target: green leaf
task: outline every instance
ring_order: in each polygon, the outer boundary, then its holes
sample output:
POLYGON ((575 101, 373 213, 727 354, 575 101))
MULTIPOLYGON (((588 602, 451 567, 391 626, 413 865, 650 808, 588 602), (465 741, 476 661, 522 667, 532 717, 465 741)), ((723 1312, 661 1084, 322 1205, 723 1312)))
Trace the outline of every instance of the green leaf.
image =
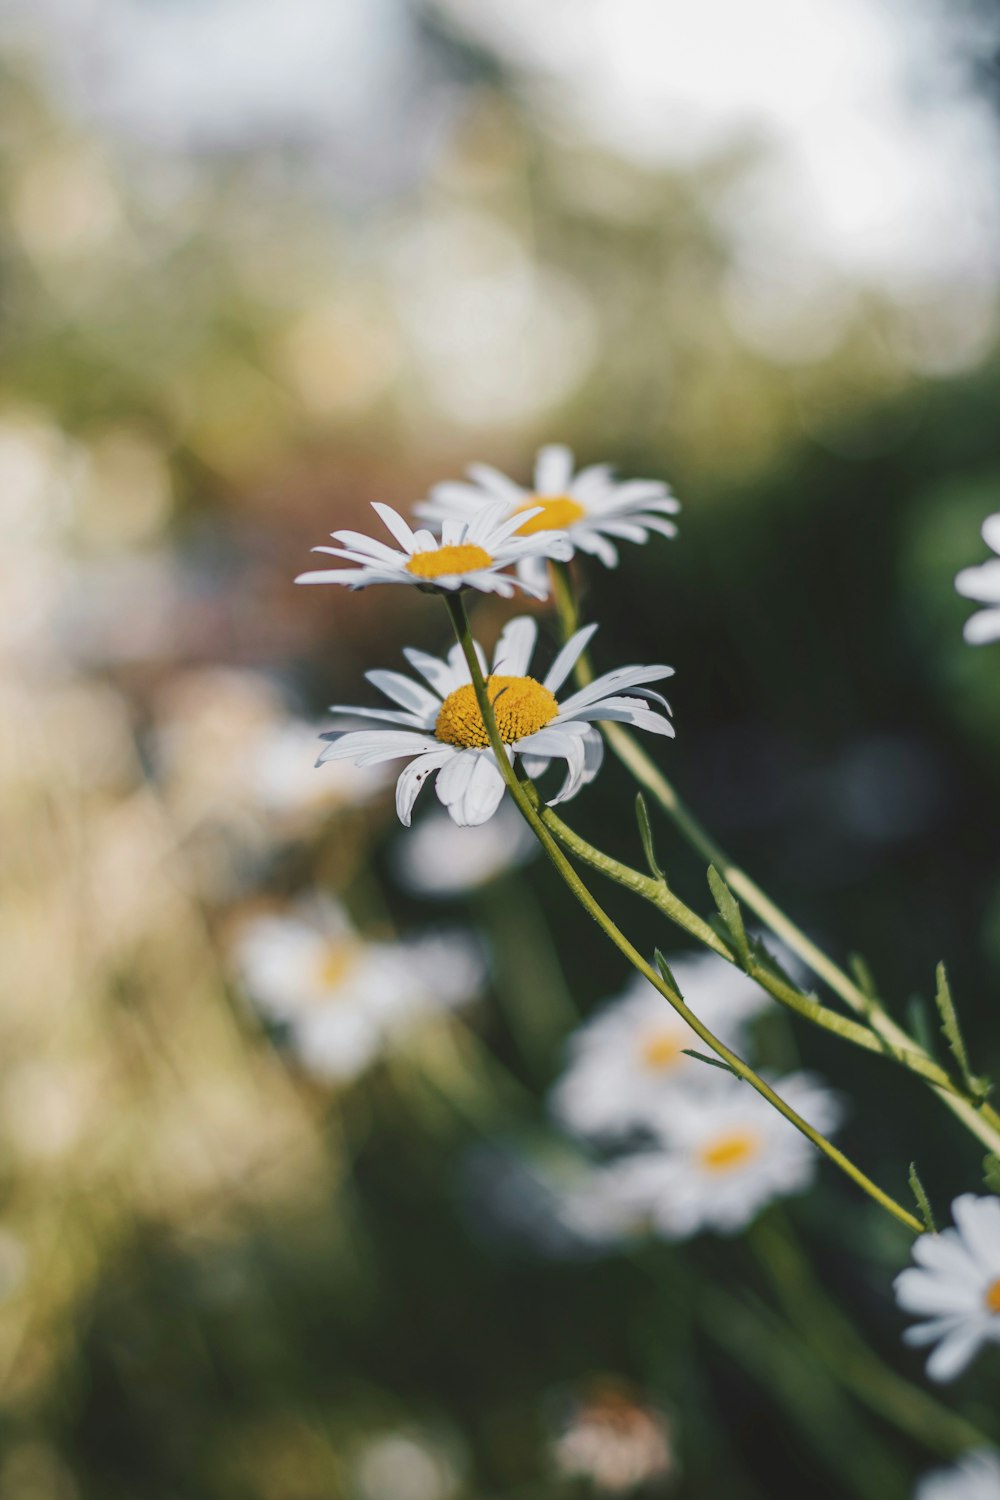
POLYGON ((708 881, 713 897, 744 970, 748 969, 750 958, 750 946, 739 905, 725 881, 714 866, 708 868, 708 881))
POLYGON ((984 1181, 985 1185, 991 1192, 1000 1194, 1000 1157, 993 1153, 988 1153, 984 1158, 983 1163, 984 1181))
POLYGON ((658 947, 654 955, 656 965, 661 975, 677 996, 683 1000, 683 994, 670 968, 667 959, 658 947))
POLYGON ((911 1162, 908 1179, 910 1188, 913 1193, 919 1213, 927 1233, 936 1233, 937 1231, 928 1196, 917 1171, 916 1164, 911 1162))
POLYGON ((964 1039, 961 1032, 956 1008, 952 997, 944 963, 938 963, 936 971, 937 988, 935 994, 935 1000, 942 1022, 941 1029, 959 1068, 964 1084, 971 1095, 981 1102, 988 1096, 991 1088, 989 1081, 973 1074, 970 1067, 964 1039))
POLYGON ((739 1078, 739 1076, 732 1067, 721 1059, 700 1052, 694 1049, 685 1049, 681 1050, 686 1055, 709 1065, 723 1070, 729 1073, 734 1077, 739 1078))
POLYGON ((665 875, 656 858, 652 832, 646 801, 641 792, 636 795, 635 808, 640 837, 646 861, 652 875, 657 879, 664 880, 665 875))

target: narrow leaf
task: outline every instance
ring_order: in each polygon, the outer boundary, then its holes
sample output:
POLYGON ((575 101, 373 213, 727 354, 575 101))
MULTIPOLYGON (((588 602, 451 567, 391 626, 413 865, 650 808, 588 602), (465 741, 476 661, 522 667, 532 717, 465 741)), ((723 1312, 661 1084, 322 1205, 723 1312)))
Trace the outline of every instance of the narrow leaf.
POLYGON ((739 1078, 738 1074, 723 1060, 700 1052, 694 1049, 685 1048, 681 1050, 686 1055, 709 1065, 723 1070, 729 1073, 734 1077, 739 1078))
POLYGON ((983 1161, 984 1183, 991 1192, 1000 1194, 1000 1156, 990 1153, 985 1156, 983 1161))
POLYGON ((750 948, 739 905, 726 883, 714 866, 708 868, 708 882, 715 902, 744 969, 748 968, 750 956, 750 948))
POLYGON ((678 997, 683 999, 683 995, 664 955, 658 947, 654 955, 655 962, 660 974, 678 997))
POLYGON ((937 1230, 928 1196, 917 1171, 916 1164, 911 1162, 909 1172, 908 1181, 919 1211, 920 1216, 928 1233, 936 1233, 937 1230))
POLYGON ((661 880, 665 879, 664 872, 657 861, 648 810, 644 796, 641 792, 636 795, 635 808, 640 837, 646 861, 652 875, 656 878, 661 880))
POLYGON ((990 1091, 989 1081, 978 1077, 972 1073, 954 1002, 951 993, 944 963, 937 965, 936 976, 937 984, 935 1000, 942 1022, 941 1029, 956 1060, 964 1083, 969 1092, 980 1101, 984 1100, 990 1091))

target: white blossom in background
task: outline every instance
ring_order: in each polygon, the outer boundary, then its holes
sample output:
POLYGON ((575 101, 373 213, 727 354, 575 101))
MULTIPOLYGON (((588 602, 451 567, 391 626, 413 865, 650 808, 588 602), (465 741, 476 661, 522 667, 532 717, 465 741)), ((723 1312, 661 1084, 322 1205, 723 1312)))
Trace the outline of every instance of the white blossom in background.
POLYGON ((353 926, 343 908, 329 898, 302 899, 285 912, 264 914, 244 920, 233 941, 233 958, 246 992, 261 1018, 285 1028, 288 1046, 307 1070, 329 1081, 347 1081, 359 1075, 375 1058, 421 1020, 464 1003, 478 995, 485 978, 485 961, 479 942, 464 932, 436 932, 393 942, 368 942, 353 926))
POLYGON ((454 1443, 445 1441, 423 1429, 401 1428, 381 1434, 367 1441, 352 1458, 350 1465, 353 1483, 352 1492, 361 1500, 450 1500, 462 1487, 462 1465, 454 1443))
POLYGON ((446 899, 478 890, 502 875, 523 865, 537 854, 539 846, 534 834, 513 806, 504 802, 492 820, 473 827, 458 827, 446 812, 435 810, 426 815, 413 827, 397 839, 392 850, 393 863, 400 883, 415 895, 437 899, 446 899))
POLYGON ((968 567, 960 571, 955 580, 956 589, 963 596, 985 606, 966 621, 964 629, 965 640, 971 644, 991 643, 1000 640, 1000 512, 987 517, 982 526, 982 537, 997 556, 980 565, 968 567))
POLYGON ((298 718, 283 718, 265 731, 249 752, 252 791, 259 806, 281 820, 296 823, 316 818, 337 809, 362 807, 387 786, 387 776, 379 768, 355 766, 347 762, 339 763, 334 775, 317 777, 310 774, 316 759, 316 744, 324 726, 316 722, 298 718))
MULTIPOLYGON (((655 1124, 658 1145, 620 1158, 608 1171, 615 1174, 614 1189, 622 1204, 646 1218, 652 1230, 669 1240, 685 1240, 704 1230, 729 1235, 743 1230, 770 1201, 802 1191, 812 1183, 819 1157, 816 1148, 748 1084, 720 1073, 718 1079, 708 1077, 709 1065, 703 1065, 706 1076, 702 1091, 680 1091, 662 1106, 655 1124)), ((809 1123, 827 1136, 838 1122, 839 1110, 834 1094, 808 1074, 798 1073, 771 1082, 779 1095, 809 1123)))
POLYGON ((893 1283, 899 1307, 924 1319, 905 1330, 904 1341, 915 1346, 936 1345, 927 1362, 927 1374, 933 1379, 946 1382, 961 1374, 985 1343, 1000 1343, 1000 1197, 963 1194, 953 1202, 952 1213, 956 1225, 937 1234, 922 1234, 911 1250, 915 1265, 903 1271, 893 1283))
POLYGON ((1000 1500, 1000 1455, 988 1448, 966 1454, 953 1468, 937 1470, 924 1477, 918 1484, 914 1492, 914 1500, 1000 1500))
MULTIPOLYGON (((636 973, 620 996, 606 1003, 569 1041, 567 1066, 550 1097, 552 1113, 562 1126, 582 1136, 617 1136, 648 1125, 679 1088, 702 1089, 707 1065, 685 1054, 685 1049, 706 1050, 698 1037, 647 979, 636 973)), ((763 990, 739 970, 710 953, 692 953, 671 959, 672 971, 689 1006, 724 1041, 740 1052, 746 1023, 771 1002, 763 990)))
MULTIPOLYGON (((447 481, 434 486, 428 499, 415 507, 418 515, 441 526, 490 514, 499 503, 505 516, 524 518, 516 535, 527 538, 550 528, 567 535, 572 550, 594 556, 608 568, 618 565, 617 540, 645 543, 651 534, 674 538, 678 529, 669 517, 680 511, 680 505, 663 481, 654 480, 616 480, 609 464, 593 464, 575 474, 572 452, 562 444, 544 446, 538 453, 531 487, 523 487, 487 464, 473 464, 468 470, 471 482, 447 481)), ((518 564, 518 572, 524 583, 536 589, 545 587, 545 564, 542 556, 528 556, 518 564)))

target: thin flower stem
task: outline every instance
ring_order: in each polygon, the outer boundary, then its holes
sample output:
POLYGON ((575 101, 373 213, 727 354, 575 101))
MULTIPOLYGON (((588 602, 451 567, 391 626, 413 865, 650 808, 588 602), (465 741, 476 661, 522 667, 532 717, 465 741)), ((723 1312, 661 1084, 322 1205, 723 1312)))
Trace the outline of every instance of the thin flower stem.
POLYGON ((499 736, 486 685, 473 644, 462 596, 457 592, 444 595, 458 642, 463 650, 489 742, 511 797, 574 896, 630 962, 663 995, 704 1044, 715 1053, 875 1201, 917 1235, 923 1232, 922 1223, 873 1182, 862 1170, 802 1117, 763 1079, 705 1026, 679 995, 629 941, 589 891, 540 816, 526 788, 515 773, 508 750, 499 736))
MULTIPOLYGON (((942 1082, 934 1074, 943 1072, 924 1049, 892 1019, 879 999, 868 995, 786 915, 740 867, 730 859, 681 799, 676 790, 625 726, 610 722, 602 728, 608 745, 637 781, 653 797, 694 851, 716 868, 730 888, 762 922, 856 1013, 864 1018, 886 1045, 887 1054, 900 1060, 921 1057, 926 1065, 916 1068, 910 1060, 904 1064, 923 1075, 948 1108, 990 1150, 1000 1155, 1000 1113, 989 1104, 968 1098, 945 1074, 942 1082)), ((578 628, 578 612, 567 565, 550 561, 553 592, 565 640, 578 628)), ((581 654, 574 670, 579 687, 589 685, 594 675, 586 652, 581 654)))

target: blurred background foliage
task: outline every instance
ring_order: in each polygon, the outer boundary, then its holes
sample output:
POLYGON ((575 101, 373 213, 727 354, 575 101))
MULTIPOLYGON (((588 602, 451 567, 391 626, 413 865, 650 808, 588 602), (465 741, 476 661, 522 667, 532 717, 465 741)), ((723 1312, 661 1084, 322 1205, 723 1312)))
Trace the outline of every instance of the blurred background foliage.
MULTIPOLYGON (((679 541, 627 549, 618 572, 581 572, 599 662, 670 660, 678 735, 662 763, 716 835, 836 955, 862 951, 900 1014, 946 956, 979 1071, 1000 1064, 995 1012, 1000 972, 1000 687, 996 650, 964 647, 954 572, 983 556, 977 528, 999 493, 997 7, 862 0, 797 7, 580 0, 578 5, 322 0, 11 0, 0 19, 0 580, 0 884, 0 1324, 2 1500, 424 1500, 630 1492, 761 1497, 807 1482, 814 1495, 905 1496, 918 1473, 962 1447, 962 1433, 928 1415, 888 1290, 906 1239, 824 1169, 817 1190, 734 1239, 599 1255, 548 1243, 519 1164, 559 1150, 543 1105, 572 1022, 622 987, 622 968, 540 865, 443 908, 484 933, 492 977, 477 1005, 423 1025, 349 1087, 318 1082, 253 1015, 234 980, 229 933, 244 912, 324 887, 375 937, 440 923, 441 907, 399 886, 391 797, 315 804, 308 737, 265 808, 248 769, 261 728, 358 698, 362 671, 446 643, 445 617, 409 591, 294 591, 290 580, 333 526, 365 526, 371 499, 407 507, 477 457, 527 479, 536 445, 558 437, 586 461, 668 479, 685 504, 679 541), (873 1377, 842 1316, 883 1363, 873 1377)), ((817 1065, 851 1102, 844 1143, 898 1195, 914 1154, 936 1201, 979 1182, 978 1153, 914 1082, 773 1017, 760 1041, 773 1066, 817 1065)), ((569 815, 585 835, 634 861, 631 788, 613 763, 569 815)), ((704 872, 666 827, 659 848, 678 890, 707 910, 704 872)), ((971 1373, 958 1392, 967 1418, 1000 1439, 985 1373, 971 1373)), ((643 948, 666 940, 651 917, 613 891, 606 901, 643 948)), ((476 626, 493 637, 504 613, 483 602, 476 626)))

